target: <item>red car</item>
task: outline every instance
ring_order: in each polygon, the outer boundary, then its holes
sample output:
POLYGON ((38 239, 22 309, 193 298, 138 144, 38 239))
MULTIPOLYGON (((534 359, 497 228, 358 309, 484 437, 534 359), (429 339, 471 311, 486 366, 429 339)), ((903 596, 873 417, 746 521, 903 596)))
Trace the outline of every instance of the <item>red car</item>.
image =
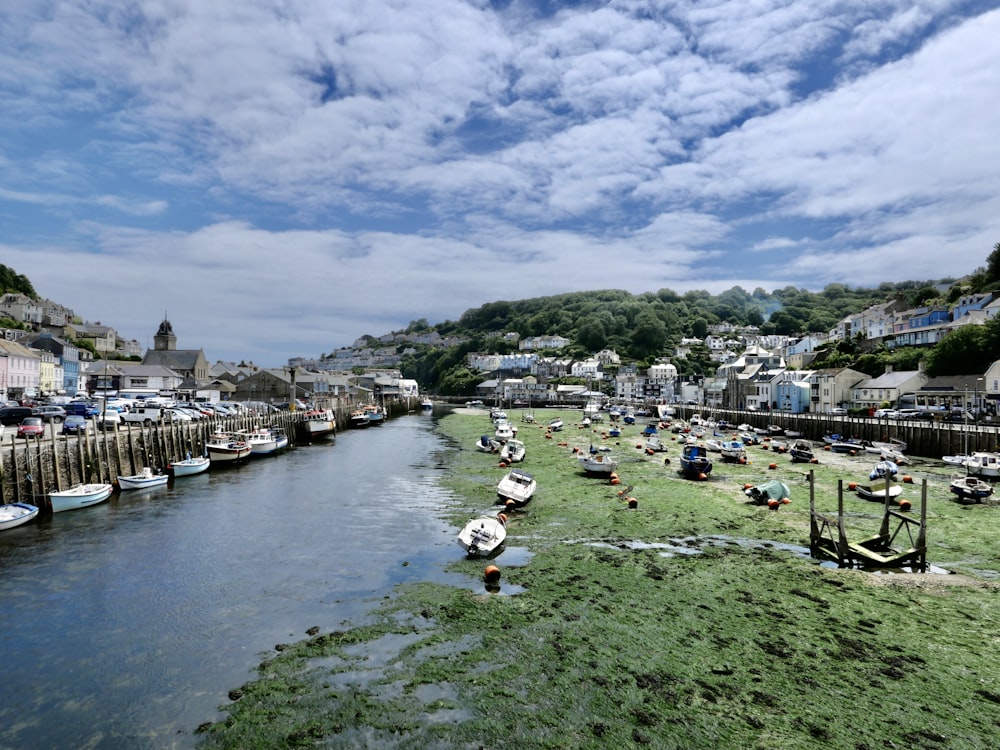
POLYGON ((22 420, 17 429, 17 437, 42 436, 45 431, 45 425, 43 421, 40 417, 27 417, 22 420))

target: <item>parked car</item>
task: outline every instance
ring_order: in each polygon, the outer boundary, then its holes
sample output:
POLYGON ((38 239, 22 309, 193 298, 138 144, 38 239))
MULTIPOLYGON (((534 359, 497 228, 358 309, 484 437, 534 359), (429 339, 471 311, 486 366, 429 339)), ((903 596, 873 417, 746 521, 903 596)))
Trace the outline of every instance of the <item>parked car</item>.
POLYGON ((892 419, 897 417, 897 410, 891 408, 877 409, 873 414, 873 418, 887 418, 892 419))
POLYGON ((25 417, 18 426, 17 433, 17 437, 29 437, 33 436, 38 437, 43 436, 45 432, 45 424, 41 417, 25 417))
POLYGON ((96 425, 102 429, 113 429, 117 430, 122 421, 120 412, 113 408, 108 408, 95 417, 96 425))
POLYGON ((100 408, 96 405, 85 401, 73 401, 63 407, 66 412, 67 416, 72 415, 77 415, 85 417, 91 417, 96 415, 100 412, 100 408))
POLYGON ((49 422, 60 423, 66 418, 67 414, 65 410, 62 406, 55 405, 36 406, 32 410, 33 416, 41 417, 44 422, 49 422))
POLYGON ((843 407, 832 407, 829 413, 832 415, 847 415, 847 409, 843 407))
POLYGON ((62 434, 86 434, 89 429, 89 423, 86 417, 72 414, 67 416, 62 425, 62 434))
POLYGON ((14 406, 16 407, 7 407, 0 409, 0 424, 10 426, 19 425, 24 418, 32 416, 32 407, 14 406))

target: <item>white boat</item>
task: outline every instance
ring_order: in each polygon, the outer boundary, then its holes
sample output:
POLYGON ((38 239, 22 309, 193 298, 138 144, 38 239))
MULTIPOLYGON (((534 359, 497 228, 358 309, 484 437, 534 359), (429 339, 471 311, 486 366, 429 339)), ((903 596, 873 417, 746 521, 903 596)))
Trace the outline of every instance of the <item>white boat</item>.
POLYGON ((62 491, 55 491, 48 493, 54 513, 86 507, 100 503, 108 499, 114 490, 113 484, 107 483, 95 483, 85 484, 81 483, 62 491))
POLYGON ((792 444, 789 450, 792 462, 810 463, 815 461, 815 457, 811 441, 803 439, 797 439, 792 444))
POLYGON ((306 412, 304 416, 304 424, 310 440, 324 437, 335 432, 336 425, 335 416, 331 410, 327 409, 323 410, 315 409, 306 412))
POLYGON ((554 432, 563 430, 564 425, 562 418, 555 418, 549 422, 548 429, 554 432))
POLYGON ((234 463, 246 458, 250 455, 251 451, 249 444, 238 435, 227 433, 215 433, 206 440, 206 447, 210 459, 216 463, 234 463))
POLYGON ((616 470, 619 462, 607 454, 597 451, 595 452, 581 453, 578 457, 578 461, 588 476, 608 476, 616 470))
POLYGON ((645 448, 646 452, 664 452, 667 450, 667 446, 662 442, 658 435, 649 435, 645 441, 645 448))
POLYGON ((349 427, 357 429, 360 428, 366 428, 371 424, 365 411, 362 407, 351 412, 348 422, 349 427))
POLYGON ((524 442, 516 439, 509 439, 503 446, 500 451, 501 460, 511 463, 520 462, 524 460, 526 452, 526 448, 524 442))
POLYGON ((19 526, 29 522, 38 515, 39 507, 25 503, 12 503, 0 505, 0 531, 5 530, 19 526))
POLYGON ((970 474, 981 477, 988 477, 993 478, 1000 477, 1000 453, 990 452, 973 452, 965 462, 965 466, 970 474))
POLYGON ((259 428, 241 434, 249 446, 252 456, 258 457, 276 454, 279 451, 277 435, 267 428, 259 428))
POLYGON ((498 452, 502 447, 501 443, 494 438, 488 435, 482 435, 476 442, 476 449, 481 452, 494 453, 498 452))
POLYGON ((428 398, 421 401, 421 409, 424 411, 433 411, 433 401, 428 398))
POLYGON ((134 475, 122 476, 117 477, 119 489, 123 491, 128 490, 143 489, 166 485, 169 479, 169 475, 165 473, 154 472, 150 467, 143 467, 140 473, 134 475))
POLYGON ((946 455, 942 457, 942 461, 948 465, 964 467, 969 457, 967 454, 957 454, 953 455, 946 455))
POLYGON ((502 443, 514 438, 516 435, 516 429, 510 421, 506 420, 501 420, 496 423, 495 438, 502 443))
POLYGON ((721 459, 725 462, 746 463, 747 457, 745 446, 742 440, 736 439, 725 440, 721 444, 721 459))
MULTIPOLYGON (((855 490, 858 495, 864 499, 869 500, 873 500, 884 501, 886 497, 886 488, 883 483, 877 490, 873 486, 863 485, 857 485, 855 490)), ((890 499, 898 497, 902 492, 902 487, 897 484, 890 484, 888 487, 888 492, 890 499)))
POLYGON ((516 506, 522 506, 530 500, 537 487, 537 482, 531 474, 519 469, 512 469, 499 482, 496 490, 499 502, 504 503, 511 502, 516 506))
POLYGON ((194 475, 206 471, 209 467, 211 462, 209 458, 205 456, 195 457, 188 455, 185 459, 172 462, 168 465, 168 471, 172 472, 175 477, 194 475))
POLYGON ((471 520, 458 535, 458 541, 469 557, 488 557, 496 553, 506 538, 506 524, 507 518, 505 514, 501 513, 494 517, 489 516, 471 520))
POLYGON ((966 474, 967 475, 956 475, 950 480, 949 490, 958 497, 959 502, 970 503, 979 503, 992 495, 994 491, 993 484, 981 478, 966 474))

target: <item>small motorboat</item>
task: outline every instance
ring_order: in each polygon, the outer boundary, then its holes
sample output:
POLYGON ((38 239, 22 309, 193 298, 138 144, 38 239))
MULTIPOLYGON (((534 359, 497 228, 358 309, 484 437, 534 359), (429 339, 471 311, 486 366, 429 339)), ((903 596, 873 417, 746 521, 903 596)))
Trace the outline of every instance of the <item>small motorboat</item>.
POLYGON ((185 459, 168 463, 168 470, 174 477, 187 476, 201 473, 205 471, 209 468, 211 462, 209 458, 204 456, 198 457, 191 457, 189 454, 185 459))
POLYGON ((897 484, 891 484, 886 488, 884 484, 879 490, 867 485, 857 485, 855 489, 858 496, 867 500, 885 502, 887 489, 891 501, 902 494, 902 487, 897 484))
POLYGON ((113 485, 109 483, 80 483, 66 490, 52 492, 48 493, 53 513, 86 507, 100 503, 108 499, 114 491, 113 485))
POLYGON ((881 479, 893 480, 898 472, 898 467, 896 463, 887 459, 883 459, 876 463, 869 475, 869 480, 874 481, 881 479))
POLYGON ((37 516, 39 511, 38 507, 30 504, 18 502, 0 505, 0 531, 14 528, 29 522, 37 516))
POLYGON ((520 469, 512 469, 499 482, 496 489, 498 501, 503 504, 512 503, 516 508, 525 505, 532 497, 537 487, 537 482, 531 474, 520 469))
POLYGON ((526 448, 523 441, 515 439, 509 439, 503 446, 500 451, 500 456, 501 460, 507 462, 508 464, 523 461, 526 454, 526 448))
POLYGON ((792 462, 809 463, 814 462, 815 458, 812 443, 804 439, 797 439, 792 444, 789 451, 792 462))
POLYGON ((560 431, 564 428, 564 421, 560 418, 555 418, 548 423, 548 429, 553 432, 560 431))
POLYGON ((143 489, 167 485, 169 479, 169 475, 158 471, 154 472, 150 467, 143 467, 142 471, 138 474, 126 476, 117 476, 118 487, 121 491, 143 489))
POLYGON ((968 504, 981 503, 993 494, 994 488, 991 483, 978 477, 966 474, 967 475, 957 475, 951 479, 949 488, 952 493, 956 495, 959 502, 968 504))
POLYGON ((488 557, 496 553, 505 541, 507 517, 503 512, 494 517, 487 516, 471 520, 458 535, 457 540, 469 557, 488 557))
POLYGON ((729 462, 745 464, 747 461, 747 454, 743 441, 738 439, 722 440, 720 453, 723 462, 729 462))
POLYGON ((609 477, 618 468, 618 461, 592 447, 589 453, 581 453, 578 457, 578 461, 584 471, 588 476, 595 477, 609 477))
POLYGON ((501 447, 501 443, 493 437, 483 434, 476 442, 476 448, 478 451, 490 453, 495 453, 499 451, 501 447))

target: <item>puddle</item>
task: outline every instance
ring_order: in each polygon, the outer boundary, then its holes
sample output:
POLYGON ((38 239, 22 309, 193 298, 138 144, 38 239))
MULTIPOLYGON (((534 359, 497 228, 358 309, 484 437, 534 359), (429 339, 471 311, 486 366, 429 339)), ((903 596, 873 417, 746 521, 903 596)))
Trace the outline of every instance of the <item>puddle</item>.
MULTIPOLYGON (((639 540, 632 540, 613 542, 601 540, 570 540, 566 543, 613 549, 646 550, 656 550, 664 557, 701 554, 709 547, 726 547, 737 546, 744 549, 763 549, 785 551, 800 559, 814 560, 808 547, 775 541, 736 538, 723 535, 708 535, 706 536, 691 536, 664 542, 646 542, 639 540)), ((913 573, 912 569, 908 567, 887 569, 868 569, 868 571, 884 574, 913 573)), ((926 572, 932 574, 951 575, 951 571, 928 563, 926 572)), ((819 563, 821 567, 838 568, 837 562, 824 560, 819 563)))

